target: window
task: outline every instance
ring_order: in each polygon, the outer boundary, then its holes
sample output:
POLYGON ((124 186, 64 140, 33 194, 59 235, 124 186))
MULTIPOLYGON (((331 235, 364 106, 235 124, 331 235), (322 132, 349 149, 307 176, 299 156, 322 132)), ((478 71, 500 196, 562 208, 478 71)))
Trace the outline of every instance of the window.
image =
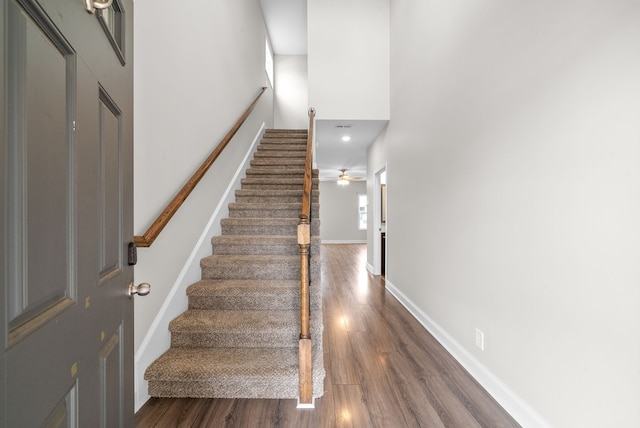
POLYGON ((367 196, 365 193, 364 195, 358 194, 358 230, 367 230, 367 196))
POLYGON ((273 79, 274 75, 274 64, 273 55, 269 45, 269 41, 267 39, 265 42, 265 70, 272 88, 274 87, 274 83, 273 79))

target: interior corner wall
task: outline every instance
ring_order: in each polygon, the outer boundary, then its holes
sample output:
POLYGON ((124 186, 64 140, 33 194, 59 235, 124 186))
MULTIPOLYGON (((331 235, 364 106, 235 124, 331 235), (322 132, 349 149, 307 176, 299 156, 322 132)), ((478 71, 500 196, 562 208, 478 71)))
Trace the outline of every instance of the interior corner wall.
MULTIPOLYGON (((196 0, 187 5, 175 2, 151 3, 137 0, 134 5, 143 9, 135 14, 134 72, 135 128, 135 207, 134 230, 137 235, 142 234, 221 140, 257 95, 261 87, 268 86, 265 69, 265 27, 259 3, 247 0, 229 2, 196 0)), ((211 216, 262 124, 273 126, 273 94, 269 89, 262 97, 256 109, 197 187, 150 248, 139 248, 135 275, 136 282, 149 282, 152 286, 150 295, 135 300, 135 348, 137 352, 159 309, 167 297, 211 216)))
POLYGON ((317 119, 382 120, 389 120, 389 0, 308 0, 307 4, 308 24, 309 104, 317 110, 317 119))
POLYGON ((275 65, 274 108, 274 127, 280 129, 308 129, 309 124, 308 111, 309 107, 308 98, 308 88, 307 55, 275 55, 274 59, 275 65))
POLYGON ((362 243, 366 242, 366 230, 358 230, 358 195, 362 194, 366 194, 366 182, 362 181, 354 181, 343 187, 337 185, 336 181, 321 181, 319 184, 320 198, 320 235, 322 243, 362 243))
POLYGON ((388 166, 388 198, 387 279, 500 382, 541 416, 540 426, 570 427, 640 426, 640 286, 640 34, 640 2, 630 0, 538 2, 405 0, 391 3, 391 121, 375 152, 384 156, 388 166), (484 332, 484 352, 475 345, 476 328, 484 332))

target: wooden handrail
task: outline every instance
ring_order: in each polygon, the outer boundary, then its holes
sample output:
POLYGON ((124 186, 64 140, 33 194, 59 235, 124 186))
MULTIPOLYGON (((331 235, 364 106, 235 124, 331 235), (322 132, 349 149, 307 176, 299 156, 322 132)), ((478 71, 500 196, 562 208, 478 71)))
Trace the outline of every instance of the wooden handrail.
POLYGON ((314 127, 315 109, 311 108, 309 112, 309 128, 307 140, 301 215, 298 225, 297 235, 300 252, 300 320, 299 361, 299 403, 303 405, 311 405, 313 401, 312 362, 312 345, 310 331, 310 295, 309 286, 310 282, 309 263, 309 249, 311 241, 311 202, 312 180, 312 150, 314 127))
POLYGON ((142 236, 134 236, 134 241, 137 247, 150 247, 155 240, 181 206, 215 161, 246 120, 255 107, 259 99, 267 88, 263 86, 259 93, 253 101, 228 132, 208 157, 167 206, 142 236))

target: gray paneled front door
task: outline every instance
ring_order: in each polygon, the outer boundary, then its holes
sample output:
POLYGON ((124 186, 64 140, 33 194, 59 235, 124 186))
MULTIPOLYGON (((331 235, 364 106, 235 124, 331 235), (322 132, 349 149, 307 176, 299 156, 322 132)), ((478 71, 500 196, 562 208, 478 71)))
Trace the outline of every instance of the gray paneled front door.
MULTIPOLYGON (((15 427, 106 427, 133 426, 133 302, 126 293, 134 272, 127 259, 127 246, 132 237, 132 161, 133 139, 132 108, 132 36, 133 5, 131 0, 114 0, 110 7, 89 14, 86 0, 0 0, 0 50, 4 64, 0 70, 2 110, 0 121, 3 145, 0 151, 2 208, 0 212, 2 245, 0 249, 2 282, 0 331, 3 349, 0 361, 2 365, 0 426, 15 427)), ((88 5, 105 6, 101 1, 89 0, 88 5)))

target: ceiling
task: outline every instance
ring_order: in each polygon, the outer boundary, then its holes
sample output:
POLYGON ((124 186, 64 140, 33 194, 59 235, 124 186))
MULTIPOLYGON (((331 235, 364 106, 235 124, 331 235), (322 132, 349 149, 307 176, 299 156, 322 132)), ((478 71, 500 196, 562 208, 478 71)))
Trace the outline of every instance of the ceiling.
POLYGON ((281 55, 307 55, 307 0, 260 0, 261 6, 274 53, 281 55))
POLYGON ((354 121, 340 120, 316 120, 315 130, 316 134, 316 153, 315 160, 320 171, 319 176, 320 180, 326 180, 337 179, 341 169, 347 169, 346 174, 352 177, 361 177, 366 180, 367 170, 367 149, 387 124, 386 120, 358 120, 354 121), (347 142, 342 141, 343 135, 352 138, 347 142))
MULTIPOLYGON (((319 170, 319 178, 323 181, 337 179, 341 169, 346 169, 349 176, 366 178, 367 172, 367 149, 384 127, 388 121, 348 120, 323 120, 317 119, 315 128, 316 140, 316 148, 315 161, 319 170), (352 139, 348 142, 342 141, 343 135, 349 135, 352 139)), ((260 0, 273 51, 277 55, 307 55, 307 0, 260 0)))

